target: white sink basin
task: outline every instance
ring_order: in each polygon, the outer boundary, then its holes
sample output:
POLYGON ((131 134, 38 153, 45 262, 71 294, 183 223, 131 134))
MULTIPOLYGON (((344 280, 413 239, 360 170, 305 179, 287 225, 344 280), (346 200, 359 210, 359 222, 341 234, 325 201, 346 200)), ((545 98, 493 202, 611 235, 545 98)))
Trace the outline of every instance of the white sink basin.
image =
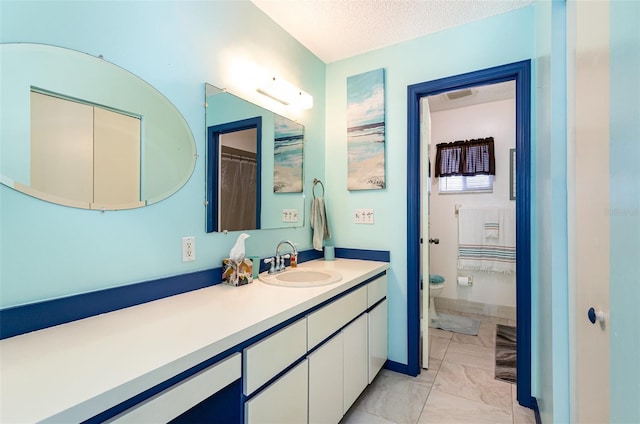
POLYGON ((267 284, 289 287, 314 287, 336 283, 342 279, 342 275, 336 271, 320 269, 300 268, 288 269, 276 274, 272 274, 264 273, 260 275, 259 279, 267 284))

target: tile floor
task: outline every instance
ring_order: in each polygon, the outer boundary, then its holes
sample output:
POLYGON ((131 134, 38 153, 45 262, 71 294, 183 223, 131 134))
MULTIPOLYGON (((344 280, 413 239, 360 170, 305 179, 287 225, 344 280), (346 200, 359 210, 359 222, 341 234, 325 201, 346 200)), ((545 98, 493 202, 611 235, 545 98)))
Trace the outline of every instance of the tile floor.
MULTIPOLYGON (((536 423, 533 411, 516 404, 516 385, 494 379, 495 324, 515 325, 506 319, 464 314, 481 320, 478 336, 470 336, 429 328, 430 345, 429 370, 423 370, 419 376, 413 377, 383 369, 372 383, 363 393, 342 420, 340 424, 391 424, 464 423, 536 423)), ((453 315, 457 313, 448 311, 441 311, 453 315)))

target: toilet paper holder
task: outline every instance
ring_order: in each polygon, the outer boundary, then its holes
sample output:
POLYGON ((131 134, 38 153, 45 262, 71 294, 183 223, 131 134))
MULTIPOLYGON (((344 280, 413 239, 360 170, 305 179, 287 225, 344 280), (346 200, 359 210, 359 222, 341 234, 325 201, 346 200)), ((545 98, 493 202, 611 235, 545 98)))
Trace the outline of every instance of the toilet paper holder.
POLYGON ((457 285, 460 286, 468 287, 473 285, 473 277, 470 275, 458 275, 457 278, 457 285))

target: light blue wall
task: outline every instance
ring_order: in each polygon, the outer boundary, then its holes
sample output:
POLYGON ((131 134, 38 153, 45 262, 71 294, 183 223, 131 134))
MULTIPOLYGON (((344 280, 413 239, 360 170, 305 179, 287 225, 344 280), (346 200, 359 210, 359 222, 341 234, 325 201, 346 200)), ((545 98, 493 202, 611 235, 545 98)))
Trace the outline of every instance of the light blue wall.
POLYGON ((640 251, 640 143, 640 2, 626 1, 612 1, 610 12, 610 65, 611 69, 610 102, 610 312, 611 333, 610 370, 610 423, 640 423, 640 362, 637 355, 640 350, 640 309, 637 304, 640 297, 640 285, 637 278, 640 251))
MULTIPOLYGON (((222 87, 243 88, 236 84, 237 64, 242 60, 251 61, 270 69, 313 95, 315 107, 297 118, 306 125, 305 190, 310 191, 313 177, 324 178, 324 153, 325 65, 248 1, 167 1, 157 2, 135 1, 120 2, 114 1, 2 1, 0 5, 0 41, 50 44, 98 55, 134 73, 158 89, 180 110, 193 132, 199 157, 192 177, 180 191, 164 201, 141 209, 103 213, 52 205, 0 185, 0 307, 15 305, 216 267, 232 246, 238 233, 205 234, 205 136, 204 81, 222 87), (181 240, 183 236, 196 236, 196 262, 181 263, 181 240)), ((308 224, 302 229, 251 231, 246 244, 249 253, 263 255, 272 254, 278 241, 285 238, 298 242, 301 250, 311 248, 311 233, 308 224)))
POLYGON ((402 364, 407 364, 407 322, 406 223, 407 103, 407 85, 533 58, 534 52, 534 8, 528 7, 511 12, 330 64, 327 68, 326 180, 325 184, 328 213, 336 245, 367 249, 388 249, 391 253, 391 266, 389 282, 389 359, 402 364), (346 77, 379 68, 386 68, 386 190, 347 191, 346 77), (352 222, 355 208, 373 208, 375 213, 374 225, 357 225, 352 222))
MULTIPOLYGON (((568 294, 566 221, 567 205, 566 89, 572 80, 567 81, 565 39, 567 27, 564 0, 536 2, 537 121, 535 178, 536 208, 535 218, 536 239, 534 277, 534 320, 533 395, 537 398, 542 422, 570 422, 570 339, 568 311, 572 302, 568 294)), ((637 164, 640 159, 640 82, 638 78, 640 71, 640 3, 612 0, 610 20, 611 73, 610 124, 610 278, 611 344, 609 395, 611 422, 628 423, 640 421, 640 364, 636 358, 640 347, 639 314, 636 301, 640 298, 640 287, 632 278, 636 273, 640 247, 640 175, 637 164)), ((581 311, 576 311, 576 319, 584 319, 581 311)))
POLYGON ((565 1, 536 1, 536 149, 534 169, 535 201, 534 223, 532 227, 535 243, 533 249, 533 293, 532 372, 533 376, 532 393, 538 403, 542 422, 570 422, 569 383, 569 332, 568 261, 567 192, 567 97, 566 37, 565 1))

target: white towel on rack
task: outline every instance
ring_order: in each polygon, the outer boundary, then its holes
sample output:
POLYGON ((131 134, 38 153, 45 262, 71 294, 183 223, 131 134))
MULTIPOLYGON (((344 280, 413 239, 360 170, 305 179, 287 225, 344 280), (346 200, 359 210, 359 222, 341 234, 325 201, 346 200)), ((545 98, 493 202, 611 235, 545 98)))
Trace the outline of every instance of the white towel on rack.
POLYGON ((484 234, 485 239, 498 239, 500 230, 500 210, 496 206, 491 208, 487 208, 484 212, 484 222, 483 226, 484 234))
POLYGON ((510 274, 515 272, 516 257, 515 242, 515 218, 513 208, 497 208, 498 219, 497 226, 493 226, 491 231, 487 232, 485 224, 495 219, 496 210, 491 210, 487 208, 461 208, 458 215, 459 233, 458 268, 465 270, 477 270, 510 274))
POLYGON ((323 197, 314 197, 311 204, 310 223, 313 232, 313 248, 316 250, 323 251, 323 241, 328 239, 331 237, 327 218, 325 205, 323 197))

